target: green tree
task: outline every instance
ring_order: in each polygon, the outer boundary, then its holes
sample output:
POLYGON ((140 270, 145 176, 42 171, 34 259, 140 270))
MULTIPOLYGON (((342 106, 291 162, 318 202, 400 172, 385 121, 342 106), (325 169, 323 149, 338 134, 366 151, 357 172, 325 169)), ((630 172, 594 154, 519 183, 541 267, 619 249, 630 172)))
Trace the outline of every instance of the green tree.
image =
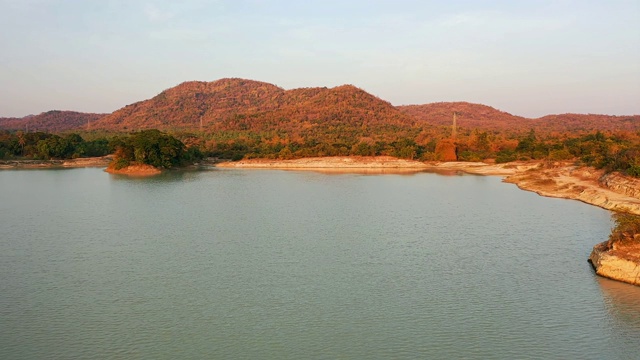
POLYGON ((21 149, 21 156, 24 156, 24 148, 26 144, 26 138, 23 132, 22 131, 18 131, 16 135, 17 135, 18 143, 20 145, 21 149))
POLYGON ((114 155, 114 164, 117 168, 125 166, 131 163, 147 164, 159 168, 169 168, 182 165, 189 160, 189 156, 183 143, 172 136, 154 129, 152 130, 146 130, 135 133, 126 138, 119 138, 111 141, 117 151, 114 155))
POLYGON ((529 158, 534 158, 534 154, 536 150, 537 138, 533 129, 531 129, 527 137, 519 141, 515 151, 526 153, 531 157, 529 158))

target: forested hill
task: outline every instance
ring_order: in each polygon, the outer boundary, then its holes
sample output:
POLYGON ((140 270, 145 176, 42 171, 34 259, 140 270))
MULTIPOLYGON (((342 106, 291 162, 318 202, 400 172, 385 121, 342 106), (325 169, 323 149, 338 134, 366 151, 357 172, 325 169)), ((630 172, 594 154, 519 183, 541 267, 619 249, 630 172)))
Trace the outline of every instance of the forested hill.
POLYGON ((522 133, 534 129, 539 133, 562 132, 618 131, 633 132, 640 131, 640 115, 618 116, 591 114, 569 114, 549 115, 535 119, 531 119, 510 114, 485 105, 462 102, 441 102, 421 105, 407 105, 398 107, 402 112, 415 118, 417 122, 443 126, 452 124, 452 114, 456 112, 458 119, 458 124, 461 128, 498 131, 502 132, 507 131, 522 133))
POLYGON ((481 161, 491 158, 498 162, 534 159, 562 160, 579 159, 585 164, 640 176, 640 115, 624 116, 565 114, 529 119, 504 112, 488 106, 463 102, 444 102, 421 105, 395 106, 352 85, 344 85, 332 88, 321 87, 286 90, 268 83, 235 78, 206 82, 186 82, 162 92, 150 99, 134 103, 107 115, 54 111, 19 119, 0 119, 0 129, 23 130, 14 132, 0 131, 0 158, 26 157, 37 158, 55 158, 106 153, 121 134, 153 129, 166 132, 183 142, 186 148, 206 156, 228 159, 257 158, 278 158, 283 159, 318 156, 365 156, 384 155, 410 159, 481 161), (88 135, 88 141, 79 141, 79 134, 47 134, 43 132, 74 132, 88 135), (451 125, 455 113, 458 129, 454 138, 451 125))
POLYGON ((404 113, 411 116, 421 123, 426 123, 441 126, 448 126, 452 124, 452 114, 456 112, 459 126, 470 129, 495 130, 499 131, 512 130, 530 129, 532 125, 532 121, 523 117, 517 116, 501 111, 489 106, 465 102, 439 102, 421 105, 413 105, 397 106, 404 113))
POLYGON ((501 111, 489 106, 464 102, 443 102, 420 105, 395 106, 352 85, 347 85, 331 88, 321 87, 286 90, 272 84, 245 79, 229 78, 210 82, 190 81, 163 91, 153 98, 128 105, 110 114, 90 114, 67 111, 52 111, 22 118, 0 118, 0 129, 50 132, 100 130, 115 132, 127 132, 153 128, 168 131, 216 133, 279 134, 292 140, 313 138, 321 140, 352 137, 386 140, 415 136, 422 131, 433 133, 433 129, 451 125, 453 112, 457 114, 459 128, 468 130, 491 131, 514 135, 527 133, 534 128, 537 134, 594 132, 598 130, 635 133, 640 131, 640 115, 622 116, 568 114, 551 115, 536 119, 529 119, 501 111))
POLYGON ((32 115, 20 118, 0 118, 0 129, 11 130, 33 131, 56 132, 72 130, 85 129, 90 128, 92 123, 105 116, 106 114, 83 113, 72 111, 65 111, 53 110, 36 115, 32 115))
POLYGON ((549 115, 536 119, 532 121, 532 127, 544 129, 551 131, 563 132, 567 131, 572 132, 587 132, 597 130, 604 131, 627 132, 640 132, 640 115, 622 116, 615 116, 592 114, 568 114, 549 115))
POLYGON ((393 125, 410 126, 414 121, 412 117, 399 111, 396 107, 354 86, 348 85, 332 88, 306 88, 286 90, 271 84, 243 79, 223 79, 213 82, 186 82, 162 92, 151 99, 129 105, 105 117, 95 124, 95 128, 116 131, 154 128, 168 130, 172 129, 214 131, 251 131, 255 132, 282 131, 289 133, 298 133, 318 127, 344 127, 344 128, 393 125))

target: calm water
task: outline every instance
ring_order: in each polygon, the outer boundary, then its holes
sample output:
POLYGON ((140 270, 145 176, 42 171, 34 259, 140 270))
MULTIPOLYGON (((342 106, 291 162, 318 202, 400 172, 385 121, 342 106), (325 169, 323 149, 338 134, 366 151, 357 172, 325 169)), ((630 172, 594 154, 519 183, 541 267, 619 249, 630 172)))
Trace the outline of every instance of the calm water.
POLYGON ((640 288, 596 277, 586 261, 593 245, 606 239, 611 226, 609 212, 574 201, 544 198, 501 182, 499 177, 447 176, 425 173, 410 175, 369 175, 257 170, 218 170, 169 174, 150 179, 133 179, 106 174, 99 169, 0 171, 0 359, 230 359, 341 359, 480 358, 637 359, 640 354, 640 288))

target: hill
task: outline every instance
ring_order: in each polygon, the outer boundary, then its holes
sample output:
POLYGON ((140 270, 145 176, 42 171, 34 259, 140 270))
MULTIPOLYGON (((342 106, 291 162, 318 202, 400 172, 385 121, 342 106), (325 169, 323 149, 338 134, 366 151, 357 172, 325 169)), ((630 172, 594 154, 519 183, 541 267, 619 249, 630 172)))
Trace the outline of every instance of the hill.
POLYGON ((55 132, 73 130, 77 130, 84 127, 85 128, 96 121, 105 116, 105 114, 84 113, 71 111, 64 111, 54 110, 35 115, 31 115, 20 118, 0 118, 0 129, 9 130, 13 130, 55 132))
POLYGON ((498 132, 508 134, 521 134, 533 129, 538 133, 608 131, 640 132, 640 115, 618 116, 587 114, 571 114, 549 115, 534 120, 515 115, 484 105, 465 102, 442 102, 419 105, 395 106, 352 85, 345 85, 332 88, 321 87, 286 90, 270 83, 234 78, 228 78, 211 82, 189 81, 163 91, 153 98, 128 105, 110 114, 91 114, 68 111, 51 111, 22 118, 0 118, 0 129, 57 132, 61 131, 104 130, 115 132, 126 132, 151 128, 173 131, 276 133, 292 138, 325 136, 377 138, 391 139, 406 136, 414 136, 421 131, 432 133, 432 128, 450 127, 454 111, 461 129, 498 132))
POLYGON ((357 125, 410 124, 412 120, 389 103, 371 95, 362 90, 350 85, 346 85, 334 88, 307 88, 286 90, 271 84, 256 81, 240 79, 222 79, 214 82, 186 82, 162 92, 151 99, 129 105, 105 117, 95 124, 93 128, 116 131, 156 128, 165 130, 172 129, 215 131, 240 131, 249 130, 258 131, 289 130, 313 127, 319 124, 328 126, 337 125, 357 125))
POLYGON ((203 128, 208 128, 213 124, 228 118, 233 114, 246 113, 257 113, 272 110, 278 106, 278 99, 282 97, 284 90, 271 84, 248 80, 236 79, 223 79, 213 82, 201 82, 195 81, 185 82, 175 87, 163 91, 155 97, 126 106, 105 117, 95 124, 96 128, 115 131, 122 131, 154 128, 163 130, 180 128, 185 129, 198 129, 202 120, 203 128))
POLYGON ((565 132, 616 131, 640 132, 640 115, 624 116, 617 116, 590 114, 571 114, 549 115, 535 119, 531 119, 510 114, 485 105, 462 102, 440 102, 421 105, 407 105, 398 107, 402 112, 415 118, 417 122, 440 126, 446 126, 451 125, 453 112, 457 113, 458 124, 461 128, 520 133, 535 129, 537 133, 565 132))
POLYGON ((640 115, 621 116, 617 116, 593 114, 561 114, 557 115, 549 115, 536 119, 532 121, 534 127, 539 128, 545 128, 549 130, 561 132, 588 132, 596 130, 615 132, 636 132, 640 131, 640 115))
POLYGON ((440 102, 421 105, 411 105, 399 106, 398 109, 404 113, 413 117, 419 122, 440 126, 450 126, 452 123, 452 116, 455 111, 459 120, 459 126, 464 128, 502 131, 509 130, 529 129, 532 125, 531 120, 523 117, 517 116, 501 111, 489 106, 464 102, 440 102))
MULTIPOLYGON (((228 159, 255 158, 272 158, 285 159, 318 156, 392 156, 410 159, 479 161, 490 158, 498 162, 534 159, 565 160, 579 158, 586 164, 624 171, 640 177, 640 115, 622 116, 565 114, 529 119, 507 113, 485 105, 462 102, 445 102, 397 107, 352 85, 344 85, 332 88, 318 87, 287 90, 269 83, 229 77, 211 82, 189 81, 163 91, 150 99, 134 103, 107 115, 54 111, 19 119, 0 119, 0 128, 54 131, 76 131, 97 130, 98 136, 151 129, 169 132, 185 143, 186 147, 210 156, 228 159), (456 137, 452 136, 451 125, 453 113, 457 114, 459 130, 456 137)), ((19 156, 41 150, 37 133, 20 139, 21 134, 5 133, 4 148, 0 147, 0 155, 19 156)))

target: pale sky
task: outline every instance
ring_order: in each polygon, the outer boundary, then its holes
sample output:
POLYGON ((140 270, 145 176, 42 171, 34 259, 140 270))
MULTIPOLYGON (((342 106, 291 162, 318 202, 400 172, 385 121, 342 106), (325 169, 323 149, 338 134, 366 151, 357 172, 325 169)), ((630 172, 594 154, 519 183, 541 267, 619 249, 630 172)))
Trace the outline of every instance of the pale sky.
POLYGON ((505 1, 461 0, 182 0, 0 0, 0 116, 22 116, 55 109, 89 112, 111 112, 136 101, 151 98, 163 90, 188 80, 211 81, 228 77, 239 77, 272 83, 286 89, 353 84, 396 105, 428 103, 442 101, 467 101, 485 104, 516 115, 531 117, 568 112, 622 115, 640 114, 640 0, 511 0, 505 1))

